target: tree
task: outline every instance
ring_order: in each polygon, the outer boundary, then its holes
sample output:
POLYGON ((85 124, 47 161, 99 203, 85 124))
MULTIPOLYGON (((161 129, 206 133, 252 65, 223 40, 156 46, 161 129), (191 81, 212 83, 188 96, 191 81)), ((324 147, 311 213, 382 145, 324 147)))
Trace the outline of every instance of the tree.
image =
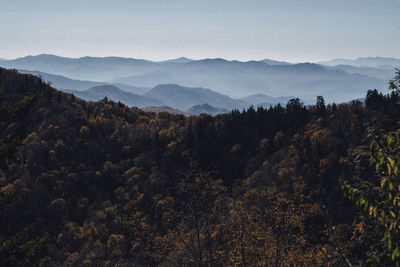
MULTIPOLYGON (((396 129, 380 136, 374 136, 373 140, 370 144, 370 162, 375 168, 376 172, 373 179, 368 179, 361 177, 357 177, 356 183, 345 182, 342 187, 346 196, 355 201, 356 205, 362 208, 371 221, 374 227, 372 229, 380 235, 386 244, 386 250, 380 253, 372 252, 368 260, 371 264, 400 266, 400 175, 399 171, 400 165, 400 129, 396 129)), ((395 94, 398 94, 400 89, 400 71, 398 68, 394 79, 390 81, 389 89, 393 90, 395 94)), ((365 223, 360 222, 360 233, 365 223)))
POLYGON ((17 149, 25 135, 26 123, 25 118, 29 112, 30 112, 37 100, 37 96, 27 96, 13 104, 3 103, 2 96, 5 90, 0 88, 0 169, 7 172, 10 161, 16 159, 15 156, 17 149))
POLYGON ((317 96, 316 106, 317 112, 318 115, 321 116, 325 114, 326 113, 326 109, 325 102, 323 96, 317 96))
POLYGON ((220 227, 221 210, 217 209, 226 208, 218 204, 223 204, 221 198, 226 189, 221 183, 223 181, 212 179, 209 173, 195 173, 185 177, 185 179, 180 186, 180 193, 185 201, 182 205, 183 210, 176 215, 180 221, 175 228, 167 235, 172 245, 170 255, 166 258, 175 265, 208 266, 217 266, 218 252, 217 240, 219 235, 220 227))
POLYGON ((390 80, 389 85, 389 89, 398 92, 400 91, 400 69, 396 68, 396 74, 394 78, 395 79, 390 80))
POLYGON ((384 99, 384 97, 382 93, 380 93, 375 89, 373 90, 368 90, 367 95, 365 101, 366 107, 372 109, 372 110, 376 110, 383 107, 384 99))
MULTIPOLYGON (((369 262, 377 264, 391 264, 395 263, 399 267, 400 251, 400 187, 400 178, 399 174, 400 158, 400 129, 389 133, 370 143, 370 161, 376 168, 375 180, 357 179, 358 183, 354 184, 347 182, 344 183, 343 188, 346 196, 355 201, 356 205, 362 208, 368 217, 372 218, 372 228, 384 239, 386 246, 386 251, 378 253, 373 251, 370 254, 369 262)), ((361 229, 365 222, 359 222, 361 229)))
MULTIPOLYGON (((307 243, 306 222, 321 212, 318 206, 304 203, 303 199, 278 191, 276 187, 270 187, 263 189, 250 189, 241 198, 236 201, 234 209, 230 213, 229 220, 226 226, 229 230, 229 239, 225 265, 230 266, 319 266, 326 262, 327 258, 317 246, 311 246, 307 243)), ((324 252, 330 249, 324 246, 324 252)))

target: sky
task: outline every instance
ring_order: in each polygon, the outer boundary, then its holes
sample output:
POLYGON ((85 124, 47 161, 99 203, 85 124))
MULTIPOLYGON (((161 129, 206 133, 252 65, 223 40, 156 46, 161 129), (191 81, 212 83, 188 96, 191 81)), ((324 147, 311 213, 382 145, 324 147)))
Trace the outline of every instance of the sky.
POLYGON ((353 58, 369 56, 400 57, 400 0, 243 0, 94 0, 0 0, 0 58, 10 59, 30 55, 35 55, 44 53, 70 57, 93 56, 117 56, 158 60, 164 60, 183 56, 195 59, 206 58, 220 58, 240 60, 260 60, 266 58, 296 62, 315 62, 336 58, 353 58))

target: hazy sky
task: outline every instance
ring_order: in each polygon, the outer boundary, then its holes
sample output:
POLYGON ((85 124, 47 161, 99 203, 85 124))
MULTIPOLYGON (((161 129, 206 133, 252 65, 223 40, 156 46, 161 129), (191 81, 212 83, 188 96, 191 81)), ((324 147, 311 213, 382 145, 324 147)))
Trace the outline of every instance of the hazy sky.
POLYGON ((0 0, 0 58, 10 58, 47 53, 73 57, 88 56, 119 56, 160 60, 184 56, 197 59, 206 57, 244 60, 268 58, 292 61, 313 61, 324 60, 338 57, 353 58, 364 56, 377 56, 400 57, 400 0, 270 0, 144 0, 140 1, 130 0, 78 0, 0 0))

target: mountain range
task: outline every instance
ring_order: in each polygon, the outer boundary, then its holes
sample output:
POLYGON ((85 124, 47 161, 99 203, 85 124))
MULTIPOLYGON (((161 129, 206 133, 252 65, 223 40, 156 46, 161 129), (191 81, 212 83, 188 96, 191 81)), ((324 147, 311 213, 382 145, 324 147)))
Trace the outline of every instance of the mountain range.
POLYGON ((320 64, 328 66, 344 65, 348 65, 356 67, 374 67, 387 68, 392 69, 393 66, 399 66, 400 64, 400 59, 395 58, 381 57, 361 57, 363 58, 351 59, 344 59, 340 58, 334 59, 327 61, 319 62, 320 64))
POLYGON ((165 84, 156 86, 144 94, 140 95, 124 91, 114 85, 108 84, 104 85, 95 86, 89 89, 80 91, 76 90, 62 90, 85 100, 92 101, 97 101, 106 97, 111 100, 124 103, 130 106, 135 106, 143 108, 152 107, 152 110, 146 109, 146 110, 154 112, 166 111, 166 107, 174 109, 176 114, 192 114, 207 113, 211 114, 224 113, 234 109, 245 109, 251 105, 258 106, 266 106, 275 105, 279 103, 283 105, 288 101, 288 98, 275 98, 260 94, 254 97, 250 96, 245 99, 234 99, 224 95, 215 92, 209 89, 184 87, 176 84, 165 84), (262 99, 264 103, 259 103, 254 99, 262 99), (157 110, 155 107, 163 107, 165 108, 157 110))
POLYGON ((115 82, 142 87, 151 87, 161 84, 167 84, 172 83, 190 87, 201 87, 210 88, 216 92, 237 98, 259 93, 275 96, 289 96, 294 95, 304 99, 315 99, 317 95, 327 96, 329 102, 334 101, 339 102, 363 96, 367 89, 380 88, 386 85, 386 80, 357 73, 350 73, 337 69, 330 69, 317 64, 305 63, 286 65, 269 65, 265 63, 256 61, 247 62, 231 61, 220 59, 206 59, 157 69, 141 75, 135 75, 113 79, 111 82, 115 82))
POLYGON ((233 108, 244 108, 250 104, 267 106, 271 104, 281 103, 295 96, 300 98, 306 103, 313 103, 318 95, 323 95, 327 103, 334 102, 344 102, 364 96, 367 90, 375 88, 385 90, 389 79, 394 75, 394 69, 399 65, 400 59, 373 57, 353 60, 339 59, 316 63, 292 63, 267 59, 259 61, 231 61, 219 58, 213 59, 192 60, 185 57, 157 62, 140 59, 113 57, 92 57, 70 58, 43 54, 36 56, 30 56, 9 60, 0 60, 0 66, 19 69, 21 72, 36 75, 49 82, 56 88, 73 93, 86 99, 91 98, 96 99, 107 91, 110 98, 126 103, 141 106, 160 104, 183 110, 187 110, 194 105, 202 105, 207 103, 211 106, 229 110, 233 108), (111 91, 100 90, 101 86, 114 86, 111 91), (117 89, 134 95, 122 94, 117 89), (80 94, 76 91, 85 91, 80 94))
POLYGON ((215 114, 227 112, 233 109, 245 109, 251 105, 268 107, 272 105, 280 104, 285 105, 289 99, 295 97, 273 97, 262 94, 251 95, 241 99, 234 99, 224 95, 220 94, 209 89, 184 87, 176 84, 167 84, 159 85, 153 88, 144 88, 134 87, 122 84, 110 84, 102 82, 98 82, 70 79, 63 76, 50 74, 37 71, 19 70, 20 73, 30 74, 41 77, 45 81, 51 83, 51 85, 65 92, 71 93, 80 98, 90 101, 97 101, 106 97, 116 102, 121 102, 130 106, 145 107, 152 107, 150 111, 155 112, 166 111, 170 112, 174 109, 173 113, 180 114, 195 114, 204 113, 215 114), (67 88, 77 88, 73 90, 67 88), (164 107, 158 109, 154 107, 164 107), (172 108, 169 110, 165 108, 172 108))
POLYGON ((149 98, 162 100, 165 105, 179 109, 186 110, 195 105, 204 104, 208 103, 212 106, 226 109, 231 110, 236 108, 240 109, 248 107, 250 103, 240 100, 231 98, 225 95, 220 94, 209 89, 201 88, 197 88, 183 87, 179 85, 173 84, 165 84, 161 85, 158 85, 143 95, 149 98))

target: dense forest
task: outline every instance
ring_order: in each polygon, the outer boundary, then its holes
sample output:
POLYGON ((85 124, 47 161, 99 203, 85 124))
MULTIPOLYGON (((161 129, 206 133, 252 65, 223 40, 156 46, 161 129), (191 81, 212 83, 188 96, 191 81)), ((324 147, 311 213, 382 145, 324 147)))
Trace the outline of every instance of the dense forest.
POLYGON ((292 99, 284 106, 252 108, 215 116, 203 114, 196 116, 175 115, 164 112, 152 113, 104 99, 98 102, 88 102, 54 89, 39 78, 0 68, 0 266, 389 266, 397 266, 400 257, 399 216, 400 203, 398 169, 400 159, 399 102, 400 72, 390 83, 390 94, 384 95, 375 90, 369 90, 364 103, 357 101, 347 104, 325 104, 323 97, 318 97, 315 106, 306 106, 298 99, 292 99))

